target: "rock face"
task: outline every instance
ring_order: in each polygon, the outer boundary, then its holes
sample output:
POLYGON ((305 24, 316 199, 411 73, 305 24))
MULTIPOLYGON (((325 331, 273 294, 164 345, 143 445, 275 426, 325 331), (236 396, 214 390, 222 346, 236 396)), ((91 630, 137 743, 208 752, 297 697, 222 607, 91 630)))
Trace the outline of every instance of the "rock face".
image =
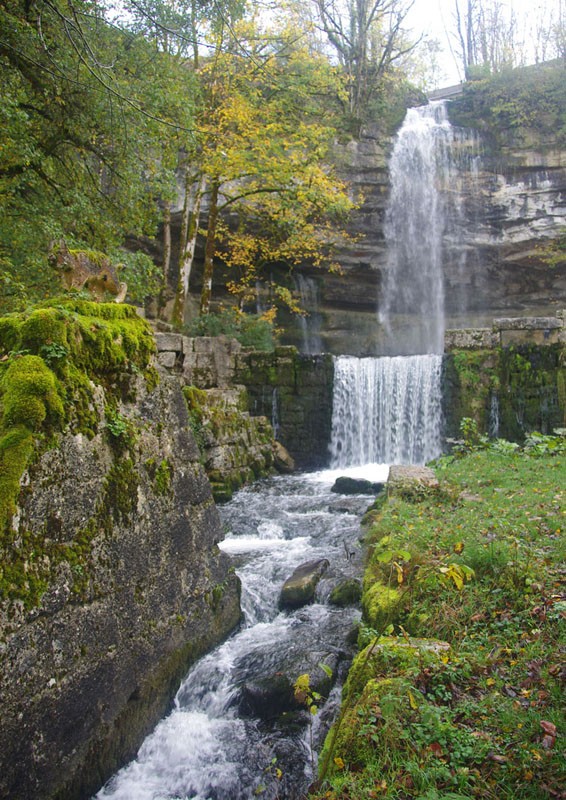
MULTIPOLYGON (((467 127, 474 156, 460 176, 461 194, 458 207, 458 247, 451 241, 443 241, 443 260, 445 303, 448 328, 475 326, 499 316, 547 315, 566 305, 566 261, 551 267, 545 262, 542 250, 566 225, 564 194, 566 187, 566 154, 559 122, 553 131, 545 117, 561 117, 560 95, 549 96, 545 113, 538 116, 528 127, 515 120, 506 125, 504 119, 494 121, 493 105, 498 105, 496 96, 470 101, 467 93, 449 104, 448 111, 454 125, 467 127)), ((354 240, 336 254, 343 274, 310 273, 318 288, 318 306, 316 311, 323 320, 319 333, 323 351, 336 354, 379 355, 384 353, 377 313, 382 307, 382 291, 389 266, 383 230, 390 189, 388 161, 392 145, 375 126, 366 126, 357 141, 335 147, 335 161, 341 175, 362 202, 352 216, 348 229, 354 240)), ((511 106, 517 97, 506 98, 511 106)), ((298 334, 292 343, 301 341, 298 334)))
MULTIPOLYGON (((103 429, 93 437, 65 434, 29 469, 29 481, 12 524, 17 535, 41 539, 67 549, 37 607, 14 603, 3 621, 0 651, 0 692, 2 696, 2 721, 0 737, 0 795, 14 800, 58 798, 68 800, 88 797, 126 760, 133 757, 140 742, 166 710, 179 681, 191 662, 225 636, 239 621, 239 583, 216 544, 223 537, 219 518, 188 422, 187 410, 178 380, 164 375, 156 390, 148 391, 141 379, 136 386, 137 401, 121 404, 121 413, 136 433, 130 441, 118 443, 103 429)), ((98 405, 103 406, 103 394, 98 389, 98 405)))
POLYGON ((252 414, 264 415, 271 421, 276 438, 286 447, 299 468, 320 469, 327 465, 332 418, 332 401, 334 366, 331 356, 314 356, 300 355, 294 347, 277 347, 273 353, 252 352, 240 354, 237 358, 235 380, 246 386, 249 398, 249 409, 252 414))

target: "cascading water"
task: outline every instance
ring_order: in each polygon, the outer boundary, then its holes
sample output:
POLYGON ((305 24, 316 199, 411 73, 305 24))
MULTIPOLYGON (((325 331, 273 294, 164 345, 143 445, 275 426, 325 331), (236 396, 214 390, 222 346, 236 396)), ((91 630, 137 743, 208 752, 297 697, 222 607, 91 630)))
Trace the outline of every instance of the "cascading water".
POLYGON ((396 137, 390 163, 391 188, 384 231, 388 257, 380 315, 386 339, 385 352, 393 354, 443 353, 445 321, 445 266, 449 260, 456 265, 453 271, 465 274, 466 248, 462 238, 465 226, 461 187, 461 175, 473 175, 478 150, 476 137, 468 131, 452 127, 448 119, 445 102, 441 101, 408 110, 405 120, 396 137))
POLYGON ((351 650, 346 638, 361 616, 355 608, 339 608, 325 603, 331 590, 341 579, 356 577, 361 569, 357 544, 360 518, 368 505, 368 497, 342 497, 330 491, 335 476, 328 472, 275 478, 240 491, 230 503, 222 507, 222 519, 230 531, 221 548, 231 556, 242 583, 242 608, 244 619, 241 630, 193 666, 180 688, 170 715, 161 721, 143 744, 136 759, 117 774, 97 796, 98 800, 249 800, 254 798, 300 800, 314 776, 311 744, 318 749, 339 701, 336 689, 314 720, 309 713, 295 708, 279 723, 281 709, 264 699, 264 711, 249 707, 249 697, 261 696, 270 682, 280 687, 283 674, 292 682, 306 672, 313 677, 323 662, 340 682, 351 650), (293 612, 279 612, 278 597, 282 584, 299 564, 323 558, 331 563, 318 586, 315 602, 293 612))
MULTIPOLYGON (((294 725, 273 722, 277 715, 270 706, 267 715, 249 706, 253 685, 262 693, 266 676, 290 675, 291 681, 326 664, 338 676, 348 657, 347 634, 360 615, 353 609, 332 607, 326 603, 331 588, 343 578, 358 576, 361 568, 358 549, 359 518, 367 506, 367 497, 340 498, 329 491, 336 474, 319 476, 292 476, 273 480, 239 493, 222 511, 231 533, 221 546, 233 556, 242 584, 242 606, 245 622, 239 632, 192 668, 177 694, 174 710, 143 743, 136 760, 119 772, 96 797, 118 800, 247 800, 257 797, 292 800, 303 796, 313 775, 313 754, 304 716, 294 717, 294 725), (325 558, 331 565, 318 586, 315 603, 293 612, 280 612, 276 603, 282 583, 302 562, 325 558)), ((394 244, 382 313, 390 331, 392 315, 407 315, 416 333, 404 352, 424 352, 428 354, 374 359, 336 358, 332 434, 332 465, 340 474, 353 465, 426 462, 440 453, 440 385, 443 319, 442 244, 445 203, 435 174, 440 164, 444 182, 449 172, 447 152, 452 136, 442 105, 427 111, 413 110, 400 134, 392 162, 392 200, 387 219, 388 241, 394 244)), ((324 724, 317 735, 319 720, 331 720, 336 690, 315 720, 314 747, 321 745, 324 724)), ((274 425, 278 424, 277 392, 272 395, 274 425)), ((388 471, 371 469, 374 480, 384 480, 388 471)))
POLYGON ((341 357, 335 358, 331 447, 331 464, 333 468, 372 463, 422 464, 441 453, 441 393, 440 389, 442 358, 438 355, 423 356, 370 358, 341 357))

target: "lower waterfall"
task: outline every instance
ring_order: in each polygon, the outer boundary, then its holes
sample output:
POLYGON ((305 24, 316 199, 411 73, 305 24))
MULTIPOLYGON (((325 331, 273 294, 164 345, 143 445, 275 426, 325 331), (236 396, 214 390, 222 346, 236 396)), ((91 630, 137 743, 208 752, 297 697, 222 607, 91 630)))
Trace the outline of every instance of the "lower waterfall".
POLYGON ((335 358, 334 388, 331 445, 331 468, 339 468, 372 463, 399 464, 423 464, 440 454, 442 425, 441 384, 442 355, 420 355, 373 358, 342 356, 335 358))

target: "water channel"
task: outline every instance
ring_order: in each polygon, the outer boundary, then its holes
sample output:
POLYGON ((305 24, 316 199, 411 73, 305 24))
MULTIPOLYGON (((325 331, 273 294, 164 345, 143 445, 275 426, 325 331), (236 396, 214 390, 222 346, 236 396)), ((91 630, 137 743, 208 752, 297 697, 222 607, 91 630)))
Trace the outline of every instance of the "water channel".
MULTIPOLYGON (((298 710, 282 714, 276 709, 249 708, 247 698, 255 696, 264 679, 283 674, 293 680, 305 672, 314 676, 322 662, 333 671, 333 679, 339 683, 352 652, 348 641, 359 617, 357 609, 332 607, 327 602, 331 589, 342 579, 360 574, 359 520, 370 499, 366 496, 344 497, 330 492, 336 471, 272 478, 242 491, 221 509, 227 535, 221 547, 232 556, 242 583, 243 622, 240 631, 194 666, 179 688, 173 710, 144 742, 135 760, 116 775, 96 797, 118 800, 243 800, 251 797, 299 799, 311 782, 314 757, 310 747, 318 748, 336 704, 336 690, 311 727, 308 713, 298 710), (278 599, 282 584, 299 564, 324 557, 331 562, 319 585, 314 603, 292 612, 279 612, 278 599)), ((375 468, 372 476, 386 478, 387 467, 375 468)))

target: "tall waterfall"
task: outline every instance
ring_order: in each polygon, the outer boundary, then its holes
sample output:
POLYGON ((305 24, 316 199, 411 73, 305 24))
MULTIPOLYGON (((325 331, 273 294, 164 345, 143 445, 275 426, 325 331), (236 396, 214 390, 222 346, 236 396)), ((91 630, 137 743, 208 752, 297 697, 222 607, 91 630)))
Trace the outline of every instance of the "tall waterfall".
POLYGON ((441 393, 440 389, 442 357, 438 354, 406 357, 360 358, 347 356, 335 358, 331 447, 331 467, 338 468, 373 463, 422 464, 441 453, 441 393))
POLYGON ((387 353, 441 353, 443 349, 445 306, 444 266, 447 260, 453 261, 455 272, 465 269, 465 247, 462 241, 464 226, 463 196, 460 183, 464 174, 471 175, 478 150, 477 140, 471 132, 453 127, 448 120, 445 103, 441 101, 409 110, 396 138, 390 162, 391 190, 384 231, 388 254, 383 297, 380 307, 380 317, 385 329, 387 353))

